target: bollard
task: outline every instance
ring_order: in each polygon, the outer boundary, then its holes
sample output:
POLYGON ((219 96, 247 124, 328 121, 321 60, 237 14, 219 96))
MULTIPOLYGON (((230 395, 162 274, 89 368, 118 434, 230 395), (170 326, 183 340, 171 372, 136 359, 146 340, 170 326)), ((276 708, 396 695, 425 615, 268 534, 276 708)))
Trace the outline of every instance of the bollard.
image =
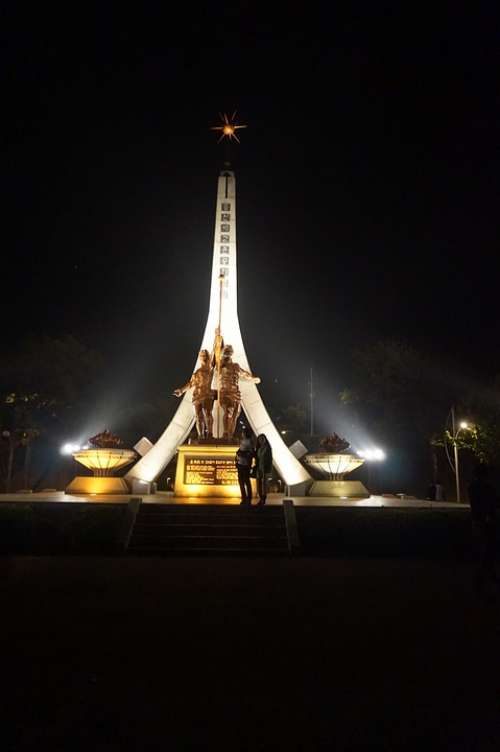
POLYGON ((125 553, 128 548, 135 524, 137 515, 139 511, 142 501, 142 497, 132 497, 128 502, 124 525, 124 532, 122 538, 123 544, 120 546, 125 553))
POLYGON ((283 499, 283 507, 288 544, 288 548, 290 556, 299 554, 301 550, 301 545, 298 528, 295 511, 294 504, 292 499, 283 499))

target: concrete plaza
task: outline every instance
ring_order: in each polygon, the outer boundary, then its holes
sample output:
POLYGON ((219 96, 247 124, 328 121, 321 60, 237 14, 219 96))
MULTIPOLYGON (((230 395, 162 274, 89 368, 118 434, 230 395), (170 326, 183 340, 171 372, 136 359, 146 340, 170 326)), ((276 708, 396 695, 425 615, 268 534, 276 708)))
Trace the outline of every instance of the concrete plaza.
MULTIPOLYGON (((0 502, 65 502, 120 504, 126 503, 132 498, 140 497, 145 504, 180 504, 235 505, 239 504, 240 498, 233 499, 212 497, 207 498, 197 497, 177 497, 171 492, 159 492, 155 494, 110 494, 76 495, 66 494, 62 491, 51 490, 32 493, 20 493, 0 494, 0 502)), ((301 496, 286 496, 282 494, 274 493, 268 495, 267 502, 269 506, 281 505, 284 498, 289 498, 294 501, 294 505, 304 507, 353 507, 433 509, 451 509, 468 508, 468 504, 457 504, 453 502, 436 502, 403 495, 397 496, 384 496, 372 495, 367 498, 354 499, 325 497, 301 496)))
POLYGON ((36 557, 1 558, 3 661, 3 750, 154 750, 221 749, 244 750, 478 750, 497 750, 500 731, 499 604, 495 598, 479 598, 474 589, 471 565, 415 559, 343 559, 36 557))

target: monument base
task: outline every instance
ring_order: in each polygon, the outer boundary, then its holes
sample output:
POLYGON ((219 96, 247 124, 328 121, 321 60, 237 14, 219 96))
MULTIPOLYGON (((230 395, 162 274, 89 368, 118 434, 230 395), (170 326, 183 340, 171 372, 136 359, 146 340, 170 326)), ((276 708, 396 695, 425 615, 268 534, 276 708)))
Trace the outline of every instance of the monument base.
POLYGON ((308 492, 311 485, 311 480, 285 487, 286 493, 287 495, 294 496, 304 497, 308 495, 308 492))
POLYGON ((125 479, 121 477, 116 477, 108 476, 104 477, 84 476, 76 476, 66 488, 65 493, 74 495, 83 494, 87 495, 98 494, 130 494, 129 488, 125 479))
POLYGON ((364 485, 360 481, 352 480, 334 481, 336 480, 320 480, 314 481, 308 492, 308 496, 346 498, 368 498, 370 494, 364 485))
POLYGON ((216 438, 212 437, 206 438, 199 438, 190 440, 189 446, 226 446, 235 447, 234 438, 216 438))
MULTIPOLYGON (((240 498, 241 494, 238 482, 237 470, 235 464, 235 455, 238 449, 238 445, 218 444, 192 444, 179 446, 175 480, 174 493, 175 497, 217 497, 240 498)), ((254 496, 256 492, 256 482, 252 479, 252 490, 254 496)))

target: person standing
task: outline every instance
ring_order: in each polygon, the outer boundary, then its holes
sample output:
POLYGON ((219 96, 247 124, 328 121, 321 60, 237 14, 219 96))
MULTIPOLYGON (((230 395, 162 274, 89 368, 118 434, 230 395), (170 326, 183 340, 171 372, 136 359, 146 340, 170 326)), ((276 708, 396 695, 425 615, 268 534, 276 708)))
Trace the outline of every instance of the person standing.
POLYGON ((257 438, 257 444, 255 456, 256 458, 256 467, 257 489, 259 500, 257 506, 261 507, 266 503, 267 493, 267 478, 272 470, 272 450, 267 438, 264 434, 260 434, 257 438))
POLYGON ((481 589, 489 582, 493 584, 498 588, 499 581, 495 569, 496 547, 496 515, 498 503, 498 496, 494 488, 487 480, 487 468, 483 465, 479 465, 475 468, 474 477, 468 487, 468 491, 473 529, 476 537, 479 550, 479 564, 477 572, 477 584, 481 589))
POLYGON ((250 473, 254 456, 253 448, 250 436, 246 432, 241 440, 240 445, 235 457, 235 462, 237 470, 241 496, 241 500, 240 504, 243 506, 251 506, 252 492, 250 473))

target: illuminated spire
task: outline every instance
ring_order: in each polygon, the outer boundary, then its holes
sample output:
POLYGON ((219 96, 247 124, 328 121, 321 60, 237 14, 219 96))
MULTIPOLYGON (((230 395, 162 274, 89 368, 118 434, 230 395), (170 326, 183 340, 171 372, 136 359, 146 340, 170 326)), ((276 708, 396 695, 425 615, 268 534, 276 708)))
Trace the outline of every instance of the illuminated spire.
MULTIPOLYGON (((214 333, 218 332, 233 349, 234 359, 244 370, 251 372, 244 346, 238 315, 237 290, 236 181, 234 172, 226 165, 220 172, 218 179, 211 278, 210 282, 210 299, 207 322, 200 348, 211 352, 214 345, 214 333)), ((265 434, 272 448, 274 464, 287 485, 299 495, 303 495, 311 480, 309 473, 288 449, 267 411, 255 383, 242 380, 239 385, 241 393, 241 404, 250 427, 256 435, 265 434)), ((172 420, 156 443, 132 468, 126 475, 128 482, 139 481, 148 483, 156 479, 189 435, 195 420, 191 391, 187 390, 172 420)), ((222 125, 212 129, 223 132, 219 140, 226 139, 226 146, 230 145, 231 140, 238 140, 234 130, 247 126, 235 124, 236 111, 231 118, 221 114, 222 125)), ((214 436, 220 438, 223 434, 223 427, 215 415, 214 436)), ((196 359, 193 372, 197 366, 196 359)))

